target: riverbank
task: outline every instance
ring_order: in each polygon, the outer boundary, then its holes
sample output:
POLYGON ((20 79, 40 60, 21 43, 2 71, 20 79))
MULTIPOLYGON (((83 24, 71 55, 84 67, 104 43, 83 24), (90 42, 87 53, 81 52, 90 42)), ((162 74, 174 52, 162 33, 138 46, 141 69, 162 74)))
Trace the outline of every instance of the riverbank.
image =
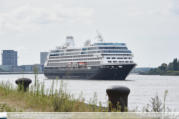
POLYGON ((44 86, 42 85, 37 84, 36 86, 31 86, 28 92, 26 92, 20 91, 15 88, 11 88, 13 87, 8 83, 1 83, 0 86, 0 110, 1 112, 5 111, 12 112, 102 112, 109 111, 105 108, 101 108, 103 107, 101 105, 97 106, 97 101, 96 101, 94 96, 94 99, 88 104, 86 104, 84 98, 80 96, 76 99, 70 94, 66 92, 63 86, 63 82, 61 85, 60 90, 56 90, 55 92, 52 85, 52 88, 50 90, 46 91, 44 90, 44 86))
POLYGON ((141 72, 137 74, 142 75, 156 75, 169 76, 179 76, 179 71, 173 71, 159 72, 152 72, 148 71, 150 72, 141 72))

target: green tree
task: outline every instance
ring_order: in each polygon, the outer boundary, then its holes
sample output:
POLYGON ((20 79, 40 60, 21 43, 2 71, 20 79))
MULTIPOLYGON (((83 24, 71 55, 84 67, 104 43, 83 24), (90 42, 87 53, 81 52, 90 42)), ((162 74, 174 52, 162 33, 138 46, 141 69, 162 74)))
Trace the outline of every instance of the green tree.
POLYGON ((164 63, 158 68, 162 71, 166 71, 167 69, 167 65, 168 64, 164 63))
POLYGON ((178 62, 176 57, 173 61, 173 70, 176 71, 177 71, 178 67, 178 62))
POLYGON ((177 67, 177 71, 179 71, 179 62, 178 60, 177 67))
POLYGON ((173 63, 169 63, 168 66, 168 70, 171 70, 169 71, 173 70, 173 63))

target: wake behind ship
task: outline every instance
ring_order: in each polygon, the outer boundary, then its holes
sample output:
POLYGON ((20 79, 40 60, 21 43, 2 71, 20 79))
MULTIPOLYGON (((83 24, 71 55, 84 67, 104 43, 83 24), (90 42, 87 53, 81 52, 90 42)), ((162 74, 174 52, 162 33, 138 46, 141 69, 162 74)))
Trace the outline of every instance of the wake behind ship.
POLYGON ((91 44, 90 41, 87 41, 84 46, 85 47, 79 48, 74 48, 74 41, 72 36, 68 36, 67 41, 65 45, 61 47, 57 47, 56 49, 51 51, 48 56, 48 58, 44 66, 44 73, 47 78, 52 79, 58 78, 63 79, 85 79, 106 80, 125 80, 127 76, 130 72, 135 66, 136 64, 132 61, 133 56, 132 52, 128 49, 125 43, 115 43, 103 42, 102 38, 103 37, 99 36, 100 40, 99 42, 91 44))

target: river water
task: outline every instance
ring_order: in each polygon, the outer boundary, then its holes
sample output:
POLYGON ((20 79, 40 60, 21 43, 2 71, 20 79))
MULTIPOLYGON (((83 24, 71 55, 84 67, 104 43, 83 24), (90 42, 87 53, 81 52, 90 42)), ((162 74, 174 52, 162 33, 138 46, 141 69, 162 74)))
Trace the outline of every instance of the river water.
MULTIPOLYGON (((93 98, 96 92, 98 101, 102 102, 103 105, 107 105, 107 102, 108 98, 106 94, 106 89, 109 87, 116 85, 127 86, 131 91, 129 95, 128 102, 129 109, 132 110, 137 108, 140 110, 145 106, 150 103, 151 97, 155 97, 157 95, 163 100, 165 90, 168 90, 168 93, 166 101, 166 106, 173 110, 174 111, 178 111, 179 113, 179 76, 170 76, 144 75, 140 75, 130 74, 125 81, 121 81, 103 80, 104 81, 96 80, 63 80, 63 81, 66 85, 66 87, 67 91, 77 97, 82 93, 84 98, 85 98, 86 102, 89 102, 90 99, 93 98)), ((12 74, 14 75, 0 75, 0 82, 9 82, 13 85, 16 86, 15 81, 17 78, 28 77, 26 78, 31 78, 34 84, 34 75, 32 74, 20 74, 16 75, 12 74)), ((53 80, 48 79, 47 80, 43 74, 38 75, 39 82, 44 82, 45 86, 46 89, 50 89, 52 84, 53 80)), ((56 88, 59 88, 60 84, 60 81, 54 81, 56 88)))

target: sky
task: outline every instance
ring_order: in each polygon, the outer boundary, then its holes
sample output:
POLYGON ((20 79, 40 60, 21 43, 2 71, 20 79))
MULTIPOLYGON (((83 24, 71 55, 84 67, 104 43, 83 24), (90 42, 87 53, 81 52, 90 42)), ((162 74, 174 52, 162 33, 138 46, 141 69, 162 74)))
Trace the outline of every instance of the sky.
POLYGON ((10 49, 18 51, 18 65, 40 63, 40 52, 53 50, 58 46, 64 45, 65 37, 70 35, 74 36, 76 46, 83 46, 84 42, 89 39, 94 43, 96 40, 96 31, 100 32, 106 42, 113 42, 126 43, 128 47, 134 53, 134 61, 137 63, 138 67, 155 67, 164 62, 168 63, 178 56, 179 59, 179 0, 27 0, 0 0, 0 50, 6 49, 10 49))

